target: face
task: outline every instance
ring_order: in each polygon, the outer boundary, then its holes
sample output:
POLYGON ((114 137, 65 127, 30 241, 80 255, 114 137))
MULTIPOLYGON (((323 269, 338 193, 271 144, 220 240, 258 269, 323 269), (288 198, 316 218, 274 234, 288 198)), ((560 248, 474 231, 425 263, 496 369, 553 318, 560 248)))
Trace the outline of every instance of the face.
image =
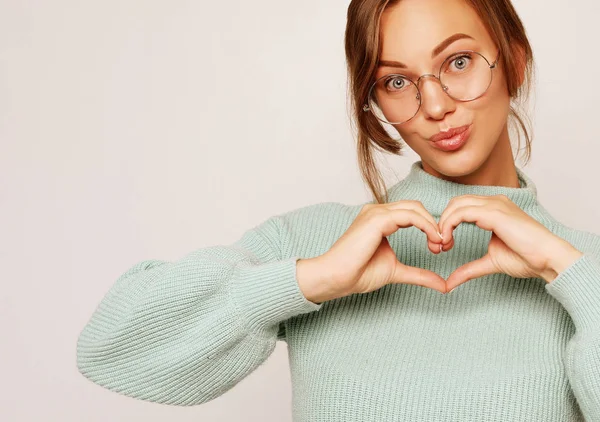
MULTIPOLYGON (((510 151, 507 129, 510 100, 500 65, 495 67, 491 83, 484 95, 474 100, 464 102, 455 100, 446 94, 437 78, 425 77, 420 80, 421 106, 417 114, 410 121, 394 126, 406 143, 421 157, 424 167, 428 167, 430 172, 453 177, 459 177, 472 173, 495 156, 495 151, 506 150, 506 142, 510 151), (450 151, 440 150, 428 139, 439 132, 470 124, 468 140, 459 150, 450 151)), ((480 53, 491 63, 497 58, 498 50, 483 24, 473 9, 462 0, 402 0, 395 5, 387 7, 381 18, 381 48, 380 61, 395 61, 404 63, 406 68, 384 66, 377 69, 376 78, 394 73, 406 75, 415 82, 423 74, 433 74, 437 76, 442 63, 448 56, 461 50, 472 50, 480 53), (441 42, 457 33, 466 34, 473 38, 462 38, 451 43, 432 59, 432 52, 441 42)))

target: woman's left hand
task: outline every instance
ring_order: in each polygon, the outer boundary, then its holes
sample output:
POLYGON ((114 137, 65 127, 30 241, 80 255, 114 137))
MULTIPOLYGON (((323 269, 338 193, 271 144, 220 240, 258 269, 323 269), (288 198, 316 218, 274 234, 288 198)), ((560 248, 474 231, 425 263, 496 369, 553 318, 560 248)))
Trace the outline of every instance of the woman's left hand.
POLYGON ((448 291, 471 279, 494 273, 504 273, 517 278, 540 277, 549 283, 559 274, 583 254, 572 245, 552 232, 525 212, 505 195, 484 196, 472 195, 463 195, 452 198, 440 218, 438 224, 444 240, 443 250, 448 251, 454 246, 453 229, 462 222, 472 222, 481 228, 492 232, 487 254, 456 269, 447 280, 448 291))

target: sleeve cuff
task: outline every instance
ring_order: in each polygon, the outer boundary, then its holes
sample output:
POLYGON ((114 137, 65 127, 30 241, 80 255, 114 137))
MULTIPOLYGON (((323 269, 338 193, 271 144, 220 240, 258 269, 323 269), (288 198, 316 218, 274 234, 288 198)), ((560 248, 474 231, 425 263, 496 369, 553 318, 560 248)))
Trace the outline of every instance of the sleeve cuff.
POLYGON ((582 330, 590 328, 597 329, 600 327, 600 263, 597 259, 586 253, 564 270, 552 281, 544 286, 546 291, 556 299, 566 310, 570 315, 574 323, 577 330, 582 330))
POLYGON ((246 327, 253 331, 259 331, 265 328, 274 326, 291 317, 301 314, 319 310, 323 304, 311 302, 303 295, 296 278, 296 262, 301 257, 293 257, 282 260, 270 262, 258 265, 246 263, 242 263, 235 267, 230 288, 231 294, 235 305, 240 313, 246 327))

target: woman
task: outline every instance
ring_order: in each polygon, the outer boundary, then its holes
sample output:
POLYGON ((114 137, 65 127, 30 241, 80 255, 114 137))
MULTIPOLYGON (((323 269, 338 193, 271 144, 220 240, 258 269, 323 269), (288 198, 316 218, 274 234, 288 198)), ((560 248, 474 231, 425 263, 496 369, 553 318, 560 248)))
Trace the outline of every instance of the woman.
POLYGON ((318 203, 272 217, 246 232, 234 245, 202 248, 175 262, 148 260, 134 265, 116 281, 78 338, 78 370, 92 381, 120 394, 160 403, 186 406, 204 403, 225 393, 264 362, 280 340, 287 341, 293 386, 294 421, 545 421, 600 420, 600 236, 561 225, 538 202, 534 183, 514 162, 507 126, 510 114, 525 127, 510 102, 520 98, 532 67, 532 52, 522 25, 509 0, 352 0, 347 14, 346 51, 358 134, 359 158, 364 177, 375 199, 365 204, 318 203), (374 164, 373 151, 377 148, 399 154, 401 143, 388 134, 394 130, 420 157, 406 178, 381 193, 382 181, 374 164))

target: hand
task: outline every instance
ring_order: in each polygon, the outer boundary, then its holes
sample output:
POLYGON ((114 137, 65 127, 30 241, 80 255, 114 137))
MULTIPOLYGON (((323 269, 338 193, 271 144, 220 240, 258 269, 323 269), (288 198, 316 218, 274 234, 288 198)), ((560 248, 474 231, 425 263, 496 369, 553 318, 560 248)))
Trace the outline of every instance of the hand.
MULTIPOLYGON (((430 251, 437 254, 441 253, 441 237, 438 231, 438 224, 430 213, 426 210, 420 201, 402 200, 383 204, 365 204, 351 225, 326 253, 319 257, 321 272, 332 274, 331 281, 327 287, 329 297, 342 296, 354 293, 365 293, 373 291, 391 283, 402 283, 419 285, 446 293, 446 284, 444 279, 436 273, 426 269, 408 266, 398 261, 395 251, 391 247, 386 237, 400 229, 415 226, 425 233, 430 251)), ((309 290, 314 283, 309 280, 305 282, 309 290)))
POLYGON ((517 278, 541 277, 550 282, 559 273, 582 254, 566 241, 553 233, 525 212, 505 195, 484 196, 472 195, 463 195, 452 198, 440 218, 438 224, 444 240, 443 250, 448 251, 454 246, 453 229, 462 222, 473 222, 479 227, 492 232, 487 254, 481 258, 463 265, 454 271, 445 282, 449 291, 471 279, 494 273, 504 273, 517 278))

